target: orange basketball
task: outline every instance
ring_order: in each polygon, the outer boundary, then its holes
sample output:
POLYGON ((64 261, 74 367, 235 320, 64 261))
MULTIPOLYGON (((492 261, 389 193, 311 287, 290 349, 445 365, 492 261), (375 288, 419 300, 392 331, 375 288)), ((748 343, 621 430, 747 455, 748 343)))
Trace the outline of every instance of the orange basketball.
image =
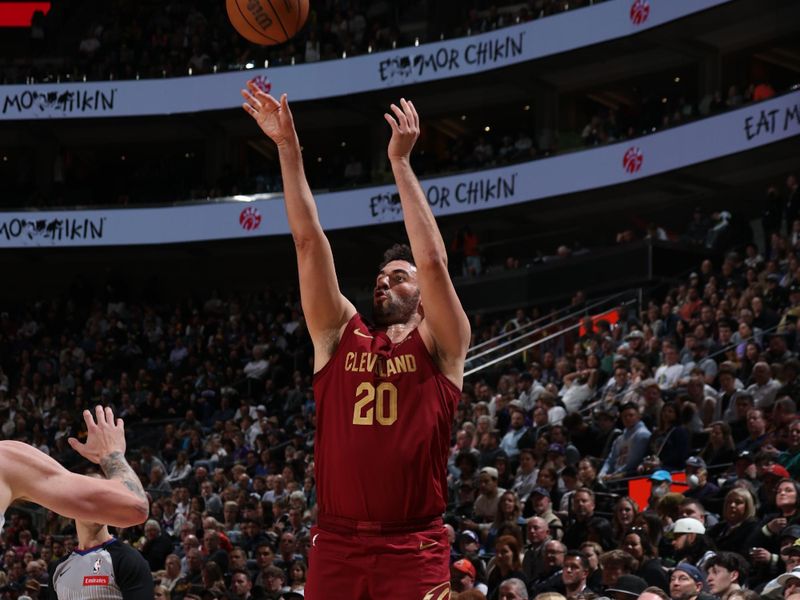
POLYGON ((226 0, 227 13, 233 26, 243 37, 252 42, 261 45, 274 45, 286 42, 296 34, 304 25, 309 13, 309 0, 226 0))

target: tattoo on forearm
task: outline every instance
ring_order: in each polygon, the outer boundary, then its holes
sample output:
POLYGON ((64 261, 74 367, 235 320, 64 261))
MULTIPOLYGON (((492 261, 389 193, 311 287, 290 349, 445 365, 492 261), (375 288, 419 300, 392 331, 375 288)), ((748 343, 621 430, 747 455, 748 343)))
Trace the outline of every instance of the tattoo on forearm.
POLYGON ((128 489, 141 498, 147 498, 140 481, 126 460, 121 452, 114 452, 100 460, 100 465, 104 473, 108 479, 113 479, 120 480, 128 489))

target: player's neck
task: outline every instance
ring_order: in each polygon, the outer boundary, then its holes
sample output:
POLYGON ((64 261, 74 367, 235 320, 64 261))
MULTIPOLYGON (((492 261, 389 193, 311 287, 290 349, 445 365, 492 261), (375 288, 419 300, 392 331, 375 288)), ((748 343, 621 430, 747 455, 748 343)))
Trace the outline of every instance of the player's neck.
POLYGON ((385 333, 393 343, 398 343, 405 339, 412 331, 418 327, 422 320, 422 316, 417 313, 412 316, 408 321, 401 323, 396 323, 385 326, 385 333))

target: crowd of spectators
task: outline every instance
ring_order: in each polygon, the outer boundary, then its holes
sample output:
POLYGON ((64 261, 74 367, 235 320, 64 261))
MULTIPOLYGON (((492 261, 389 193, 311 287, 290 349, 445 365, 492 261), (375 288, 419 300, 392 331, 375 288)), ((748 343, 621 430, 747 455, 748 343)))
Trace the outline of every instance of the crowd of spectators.
MULTIPOLYGON (((241 194, 282 193, 282 182, 275 165, 245 161, 225 164, 215 182, 211 185, 196 173, 208 171, 203 156, 171 146, 150 151, 126 152, 124 161, 111 152, 105 155, 101 146, 93 153, 76 155, 66 150, 57 151, 52 170, 54 181, 48 194, 35 189, 43 183, 25 160, 16 164, 0 162, 0 176, 9 180, 5 204, 14 206, 131 205, 195 201, 241 194)), ((710 101, 720 94, 708 95, 695 104, 687 104, 683 96, 655 101, 648 94, 623 114, 603 109, 594 115, 582 131, 564 131, 554 135, 515 125, 475 131, 473 126, 448 144, 430 144, 428 150, 415 153, 413 160, 415 170, 421 177, 492 168, 546 157, 584 145, 589 147, 630 139, 738 107, 744 103, 769 99, 776 91, 767 83, 746 85, 744 95, 738 95, 737 85, 732 85, 724 102, 710 101)), ((333 148, 323 157, 309 156, 305 164, 307 176, 313 189, 335 190, 385 183, 389 174, 374 167, 374 153, 355 150, 345 153, 333 148)))
POLYGON ((310 3, 309 21, 299 34, 288 42, 276 47, 260 47, 246 41, 234 31, 228 20, 224 3, 205 0, 191 3, 178 0, 166 3, 117 0, 100 5, 91 2, 91 13, 76 4, 55 0, 47 16, 36 14, 30 32, 30 53, 20 56, 14 50, 0 66, 0 83, 22 83, 28 80, 96 80, 170 77, 246 68, 247 63, 281 65, 334 59, 442 39, 479 33, 589 5, 604 0, 540 0, 487 2, 483 0, 441 2, 436 8, 420 0, 398 3, 358 0, 330 0, 310 3))
POLYGON ((592 116, 581 132, 581 138, 584 145, 589 146, 600 145, 675 126, 700 118, 710 116, 738 108, 747 103, 766 100, 775 96, 776 92, 772 85, 762 77, 755 82, 749 82, 744 85, 730 84, 725 95, 720 90, 704 95, 695 101, 682 94, 670 96, 649 92, 643 93, 634 114, 621 116, 615 111, 602 108, 592 116))
MULTIPOLYGON (((768 248, 737 237, 721 261, 705 260, 683 280, 636 311, 618 311, 617 318, 582 316, 581 329, 466 379, 453 430, 453 444, 448 463, 449 503, 445 519, 452 544, 452 585, 459 598, 526 598, 588 600, 601 596, 630 600, 645 592, 674 600, 753 598, 753 590, 769 598, 790 598, 800 582, 800 495, 800 424, 796 404, 800 399, 800 266, 795 223, 783 216, 762 221, 768 248), (629 496, 629 478, 650 480, 649 497, 639 503, 629 496)), ((114 406, 132 432, 130 458, 151 499, 150 519, 142 526, 118 531, 116 536, 140 550, 154 574, 157 598, 297 598, 303 592, 311 523, 315 523, 313 351, 296 294, 270 292, 161 303, 133 299, 109 286, 99 298, 76 291, 67 299, 42 301, 0 314, 0 427, 4 438, 26 441, 73 469, 86 468, 65 440, 83 435, 79 411, 98 402, 114 406)), ((24 509, 10 509, 4 530, 0 593, 5 598, 44 597, 48 567, 75 547, 75 525, 47 512, 41 520, 24 509)), ((472 315, 474 345, 526 330, 537 312, 520 309, 511 318, 472 315)), ((583 294, 576 294, 571 308, 587 306, 583 294)))

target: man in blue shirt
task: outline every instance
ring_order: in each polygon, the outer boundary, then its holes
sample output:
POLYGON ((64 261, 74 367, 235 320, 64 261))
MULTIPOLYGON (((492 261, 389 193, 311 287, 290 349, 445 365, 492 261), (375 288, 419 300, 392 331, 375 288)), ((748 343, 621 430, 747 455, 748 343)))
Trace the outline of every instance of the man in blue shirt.
POLYGON ((525 426, 525 417, 523 412, 519 407, 512 404, 510 407, 511 411, 510 426, 508 431, 501 440, 500 447, 506 453, 510 460, 514 461, 518 458, 520 450, 518 444, 520 440, 529 429, 525 426))
POLYGON ((620 414, 624 429, 623 433, 613 442, 612 449, 601 470, 600 476, 606 480, 612 480, 635 475, 638 467, 646 455, 651 433, 641 421, 640 407, 632 401, 622 406, 620 414))

